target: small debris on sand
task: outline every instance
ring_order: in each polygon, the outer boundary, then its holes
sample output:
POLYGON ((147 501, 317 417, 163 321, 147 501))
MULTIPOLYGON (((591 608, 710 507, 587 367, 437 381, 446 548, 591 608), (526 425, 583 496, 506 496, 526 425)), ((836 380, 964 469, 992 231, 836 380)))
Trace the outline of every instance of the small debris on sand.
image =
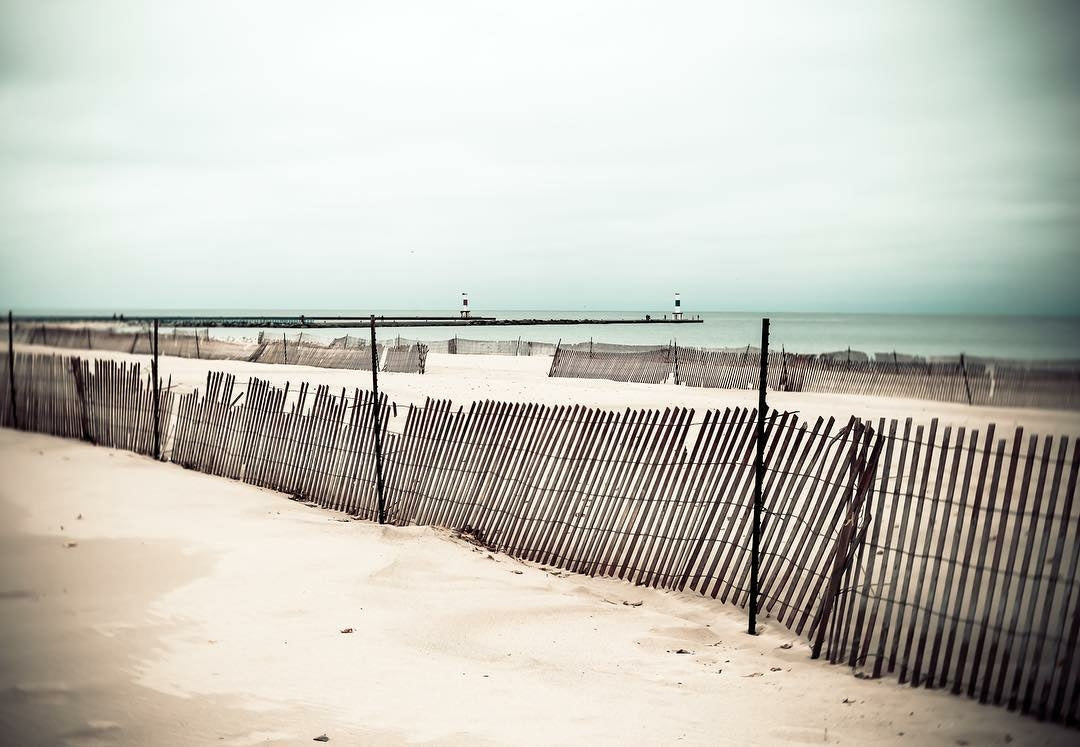
POLYGON ((355 632, 353 627, 348 627, 343 629, 342 630, 341 628, 340 633, 345 634, 351 634, 355 632))
POLYGON ((77 547, 78 543, 75 541, 68 541, 64 543, 63 547, 68 548, 72 548, 77 547))
POLYGON ((640 607, 643 605, 643 601, 638 601, 632 602, 623 600, 622 605, 633 607, 640 607))
POLYGON ((782 668, 780 667, 772 667, 771 666, 770 671, 774 672, 781 671, 782 668))
POLYGON ((791 649, 793 645, 790 641, 786 643, 782 644, 777 648, 784 649, 791 649))
POLYGON ((752 677, 758 677, 763 676, 763 672, 755 672, 742 676, 747 678, 752 677))
POLYGON ((76 516, 77 520, 81 520, 83 519, 83 515, 80 513, 76 516))
POLYGON ((523 573, 523 571, 519 570, 513 570, 512 573, 514 573, 516 575, 522 575, 523 573))
POLYGON ((313 737, 313 741, 322 742, 327 742, 331 739, 325 734, 323 734, 314 738, 313 737))
POLYGON ((676 654, 692 654, 692 652, 686 649, 680 648, 675 651, 676 654))

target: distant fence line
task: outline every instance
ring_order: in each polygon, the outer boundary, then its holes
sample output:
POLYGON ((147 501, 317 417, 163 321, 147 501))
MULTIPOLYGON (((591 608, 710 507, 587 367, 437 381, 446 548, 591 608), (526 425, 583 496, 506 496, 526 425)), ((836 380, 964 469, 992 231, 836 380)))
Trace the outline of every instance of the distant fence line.
MULTIPOLYGON (((900 397, 987 406, 1080 409, 1080 361, 1025 361, 957 355, 926 358, 892 352, 874 354, 848 350, 817 354, 770 352, 767 385, 775 391, 807 392, 900 397)), ((379 347, 380 371, 425 373, 428 353, 512 355, 552 355, 549 376, 726 389, 757 389, 760 353, 756 348, 716 349, 668 345, 624 345, 591 341, 557 345, 524 340, 490 341, 454 337, 443 341, 421 341, 395 336, 379 347)), ((160 336, 161 354, 212 360, 219 359, 363 370, 371 370, 370 348, 364 336, 340 336, 325 344, 301 331, 293 334, 260 332, 256 342, 239 342, 209 338, 207 333, 175 331, 160 336)), ((22 324, 16 326, 16 340, 23 343, 150 354, 148 332, 120 332, 99 328, 22 324)))
MULTIPOLYGON (((764 499, 759 610, 805 639, 813 655, 851 666, 864 677, 892 675, 915 686, 941 688, 1067 724, 1080 721, 1080 508, 1076 500, 1080 449, 1075 439, 968 429, 890 421, 801 421, 796 414, 771 411, 765 420, 764 499)), ((240 388, 231 375, 213 373, 204 390, 162 400, 166 458, 189 468, 249 482, 368 519, 376 516, 374 410, 381 411, 387 519, 397 525, 421 524, 455 529, 489 548, 558 568, 672 590, 690 590, 737 605, 747 605, 757 411, 740 408, 699 412, 682 407, 614 412, 594 408, 483 401, 459 408, 445 399, 407 408, 403 428, 388 428, 397 406, 362 391, 277 387, 254 378, 240 388)), ((11 410, 7 376, 0 392, 0 423, 81 439, 147 452, 147 397, 150 385, 135 365, 52 356, 16 354, 16 411, 11 410)))
MULTIPOLYGON (((175 330, 159 335, 159 355, 210 360, 234 360, 272 364, 283 364, 370 371, 372 367, 371 347, 361 339, 347 336, 324 343, 310 336, 306 340, 303 332, 291 335, 260 332, 255 342, 216 339, 199 330, 175 330)), ((64 348, 117 351, 133 354, 152 354, 150 331, 123 331, 94 327, 55 326, 21 323, 16 325, 14 336, 16 342, 64 348)), ((404 373, 424 373, 428 349, 423 343, 415 342, 405 345, 378 345, 376 356, 382 370, 404 373)))
MULTIPOLYGON (((885 353, 874 357, 846 352, 812 355, 781 352, 769 352, 767 387, 777 391, 806 392, 902 397, 979 405, 1080 409, 1080 363, 1031 362, 974 359, 961 355, 954 358, 924 359, 885 353)), ((758 389, 760 373, 760 353, 756 349, 732 350, 711 350, 673 345, 640 352, 616 353, 561 348, 553 355, 549 377, 595 378, 642 383, 668 383, 698 387, 730 389, 758 389)))

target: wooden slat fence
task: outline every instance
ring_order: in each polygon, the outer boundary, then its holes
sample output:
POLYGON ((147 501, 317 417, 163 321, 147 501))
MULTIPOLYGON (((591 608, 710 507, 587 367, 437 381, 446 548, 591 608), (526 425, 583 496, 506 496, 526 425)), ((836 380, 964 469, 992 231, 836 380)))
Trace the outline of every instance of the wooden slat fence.
MULTIPOLYGON (((95 444, 153 456, 154 449, 154 408, 152 379, 142 374, 139 365, 106 360, 89 361, 76 357, 17 353, 15 357, 15 413, 12 412, 7 353, 2 353, 0 359, 5 374, 0 379, 0 424, 11 428, 17 420, 20 429, 64 437, 81 439, 95 444)), ((167 422, 172 406, 173 394, 168 386, 160 387, 160 409, 162 422, 167 422)))
POLYGON ((1045 718, 1075 724, 1080 716, 1078 565, 1080 561, 1080 510, 1076 507, 1079 443, 1064 437, 1025 436, 1021 429, 999 439, 992 424, 983 432, 931 424, 928 431, 907 421, 899 434, 897 421, 890 421, 877 483, 868 500, 869 528, 843 571, 838 604, 822 654, 876 678, 889 673, 914 686, 942 688, 1045 718))
MULTIPOLYGON (((96 327, 58 326, 18 323, 13 336, 17 342, 63 348, 112 351, 136 354, 151 354, 150 330, 134 331, 120 331, 96 327)), ((160 355, 213 360, 249 360, 256 349, 256 344, 209 338, 204 331, 173 330, 173 332, 159 335, 160 355)))
POLYGON ((414 343, 410 345, 395 345, 387 348, 381 370, 386 372, 415 373, 423 374, 425 371, 428 348, 422 343, 414 343))
MULTIPOLYGON (((1080 365, 1023 365, 1018 362, 973 360, 963 357, 929 360, 886 354, 872 358, 860 353, 815 355, 791 354, 783 352, 769 352, 768 385, 772 390, 899 397, 980 405, 1080 409, 1080 365)), ((640 352, 599 352, 580 347, 560 347, 554 355, 548 376, 665 383, 670 379, 663 375, 665 365, 673 383, 694 387, 757 390, 760 373, 760 351, 749 347, 741 350, 715 350, 680 346, 640 352)))
MULTIPOLYGON (((372 365, 370 347, 356 344, 356 338, 338 338, 327 344, 305 337, 303 332, 292 336, 261 333, 257 342, 242 342, 214 339, 198 331, 174 330, 159 336, 159 355, 212 360, 237 360, 273 364, 283 364, 370 371, 372 365)), ((150 354, 152 350, 149 331, 117 331, 102 328, 19 324, 14 335, 16 342, 66 348, 115 351, 136 354, 150 354)), ((411 369, 403 364, 398 372, 415 373, 420 369, 418 364, 411 369)), ((378 356, 383 356, 383 348, 380 344, 378 356)))
MULTIPOLYGON (((950 358, 925 359, 893 352, 873 355, 851 350, 816 355, 770 352, 768 386, 774 390, 885 396, 996 406, 1080 409, 1080 361, 1031 362, 958 356, 950 358)), ((422 342, 397 336, 389 347, 422 346, 419 361, 409 352, 398 369, 399 353, 394 353, 394 372, 424 372, 427 353, 522 355, 553 355, 549 376, 605 379, 624 382, 669 383, 708 388, 756 389, 759 372, 758 351, 752 347, 722 350, 679 346, 631 345, 585 342, 560 344, 520 340, 474 340, 456 337, 443 341, 422 342)), ((279 337, 274 333, 260 333, 258 344, 209 338, 206 332, 177 330, 160 336, 161 354, 180 357, 305 365, 370 371, 371 363, 366 338, 347 335, 324 345, 301 334, 279 337)), ((72 348, 150 354, 149 332, 123 332, 101 328, 20 323, 14 333, 18 342, 72 348)))
MULTIPOLYGON (((319 367, 370 371, 372 367, 371 351, 369 346, 348 348, 323 345, 315 341, 303 340, 288 340, 283 337, 276 338, 266 335, 246 360, 260 363, 298 365, 319 367)), ((383 349, 380 344, 377 353, 377 358, 382 356, 383 349)))
POLYGON ((670 379, 674 370, 675 354, 673 347, 662 347, 648 351, 629 353, 615 353, 576 348, 560 348, 554 353, 549 373, 550 377, 566 377, 604 379, 623 382, 663 384, 670 379))
MULTIPOLYGON (((373 399, 371 393, 357 389, 335 395, 324 385, 311 390, 307 384, 301 384, 295 398, 290 398, 288 385, 281 389, 255 378, 250 379, 243 394, 234 394, 235 380, 230 374, 209 374, 205 393, 199 394, 198 390, 180 397, 171 460, 188 468, 219 475, 287 493, 293 497, 369 519, 376 518, 377 502, 374 473, 373 399)), ((384 451, 391 454, 396 448, 396 436, 385 430, 395 408, 382 394, 379 406, 383 408, 382 422, 384 451)))
MULTIPOLYGON (((1071 725, 1080 720, 1080 512, 1076 497, 1080 448, 1073 438, 945 427, 937 423, 801 420, 794 414, 772 411, 764 420, 765 464, 759 616, 773 618, 805 640, 811 653, 870 677, 890 676, 910 685, 939 688, 1071 725)), ((493 550, 578 573, 619 578, 641 585, 694 592, 741 606, 747 605, 757 412, 740 408, 699 412, 684 408, 614 412, 577 405, 557 406, 486 401, 462 407, 434 399, 408 409, 402 429, 388 427, 398 408, 381 399, 387 512, 390 523, 441 526, 461 531, 493 550)), ((255 378, 240 386, 231 375, 213 373, 205 389, 180 396, 167 458, 186 467, 245 481, 371 520, 376 514, 372 397, 366 392, 277 388, 255 378)), ((79 359, 19 355, 16 390, 29 427, 78 438, 86 431, 80 403, 94 403, 100 422, 89 427, 97 442, 145 447, 145 386, 138 372, 99 362, 93 372, 79 359), (79 395, 79 388, 131 395, 79 395)))

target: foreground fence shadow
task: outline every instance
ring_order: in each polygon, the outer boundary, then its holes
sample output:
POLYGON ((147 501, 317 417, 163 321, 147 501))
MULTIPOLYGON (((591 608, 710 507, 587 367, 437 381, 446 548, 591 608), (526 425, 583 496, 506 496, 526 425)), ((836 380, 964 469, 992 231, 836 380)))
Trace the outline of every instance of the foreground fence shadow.
MULTIPOLYGON (((764 415, 765 476, 758 612, 798 634, 813 656, 849 666, 861 677, 891 676, 914 686, 938 688, 1074 726, 1080 716, 1080 584, 1080 509, 1076 504, 1079 447, 1075 439, 951 427, 932 422, 801 420, 796 414, 772 411, 764 415)), ((366 392, 272 386, 255 378, 241 385, 230 374, 208 374, 206 389, 176 396, 165 386, 159 414, 166 458, 185 467, 269 488, 368 520, 377 516, 374 422, 381 423, 388 522, 456 528, 493 550, 574 572, 702 595, 744 607, 749 599, 752 499, 758 413, 750 408, 696 411, 682 407, 614 412, 575 405, 555 406, 484 401, 460 407, 441 399, 401 409, 366 392)), ((146 433, 155 427, 149 381, 136 366, 66 357, 15 354, 14 399, 7 376, 0 387, 0 423, 150 453, 146 433)))

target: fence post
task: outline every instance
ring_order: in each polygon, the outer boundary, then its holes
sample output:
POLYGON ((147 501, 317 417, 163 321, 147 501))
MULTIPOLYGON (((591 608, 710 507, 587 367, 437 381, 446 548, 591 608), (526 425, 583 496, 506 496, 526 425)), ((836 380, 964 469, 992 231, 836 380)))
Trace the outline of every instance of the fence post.
POLYGON ((553 354, 551 367, 550 367, 548 376, 550 377, 554 376, 558 366, 561 344, 561 338, 559 338, 553 354))
POLYGON ((14 370, 14 362, 15 358, 13 344, 13 314, 9 309, 8 318, 8 368, 10 400, 12 423, 14 428, 18 430, 18 421, 16 405, 16 396, 14 370))
POLYGON ((376 482, 378 506, 378 524, 385 524, 385 506, 382 461, 381 426, 381 417, 377 376, 378 366, 378 356, 376 336, 375 317, 371 314, 370 321, 372 370, 374 440, 376 452, 376 482))
POLYGON ((153 326, 152 367, 153 389, 154 423, 154 459, 161 459, 160 439, 161 435, 160 418, 160 396, 158 356, 159 344, 159 320, 155 319, 153 326))
POLYGON ((760 361, 758 417, 756 427, 756 445, 752 543, 751 572, 748 630, 749 635, 757 635, 756 626, 756 613, 758 604, 760 545, 760 528, 764 471, 765 429, 764 425, 767 412, 766 393, 768 364, 769 318, 762 318, 762 335, 760 361))
POLYGON ((284 350, 283 354, 284 360, 284 364, 287 365, 288 364, 287 351, 287 344, 286 333, 283 332, 283 346, 284 350))
POLYGON ((966 369, 965 357, 962 352, 960 355, 960 365, 963 375, 966 393, 969 405, 973 404, 972 396, 966 369))

